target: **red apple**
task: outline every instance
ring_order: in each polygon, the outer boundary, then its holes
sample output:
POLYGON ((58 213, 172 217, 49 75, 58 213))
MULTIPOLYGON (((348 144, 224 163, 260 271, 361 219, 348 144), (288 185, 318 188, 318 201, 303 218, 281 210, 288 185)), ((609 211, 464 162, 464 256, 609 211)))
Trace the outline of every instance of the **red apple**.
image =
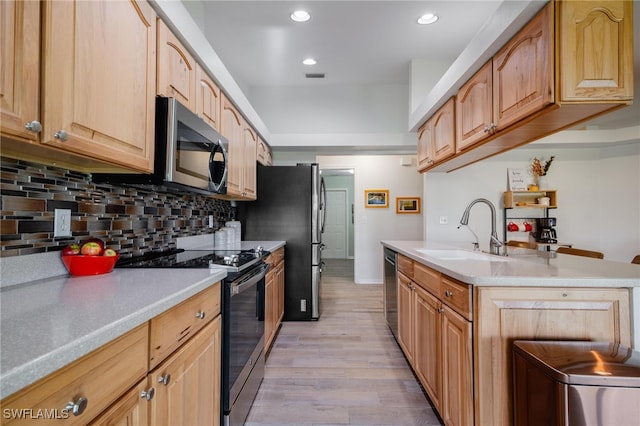
POLYGON ((81 254, 80 253, 80 249, 81 249, 80 245, 76 243, 73 243, 63 248, 62 252, 62 256, 77 255, 81 254))
POLYGON ((114 250, 110 248, 104 249, 103 256, 116 256, 117 254, 118 253, 114 250))
POLYGON ((84 255, 94 256, 98 256, 102 254, 103 250, 100 244, 96 242, 92 241, 89 241, 84 243, 81 248, 81 254, 84 255))
POLYGON ((82 242, 85 244, 91 242, 97 243, 100 247, 102 251, 103 250, 105 249, 105 245, 103 241, 101 239, 97 238, 91 238, 84 241, 82 242))

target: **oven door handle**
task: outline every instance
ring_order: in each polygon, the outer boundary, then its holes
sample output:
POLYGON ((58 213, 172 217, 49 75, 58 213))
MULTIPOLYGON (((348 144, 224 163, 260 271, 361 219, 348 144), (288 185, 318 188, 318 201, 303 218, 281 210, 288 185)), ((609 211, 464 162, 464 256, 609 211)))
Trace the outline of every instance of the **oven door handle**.
POLYGON ((265 264, 259 268, 261 269, 245 281, 242 281, 236 284, 234 283, 231 284, 231 296, 238 294, 253 286, 258 282, 264 278, 269 268, 269 264, 265 264))

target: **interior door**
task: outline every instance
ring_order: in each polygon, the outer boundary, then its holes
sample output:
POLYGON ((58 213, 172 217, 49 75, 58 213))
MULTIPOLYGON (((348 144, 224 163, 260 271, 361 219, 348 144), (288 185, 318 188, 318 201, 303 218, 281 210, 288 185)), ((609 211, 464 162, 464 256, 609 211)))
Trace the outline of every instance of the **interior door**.
POLYGON ((324 231, 322 235, 322 240, 325 247, 322 253, 322 258, 346 259, 348 254, 347 235, 347 189, 334 189, 328 188, 326 191, 326 200, 325 207, 326 219, 324 225, 324 231))

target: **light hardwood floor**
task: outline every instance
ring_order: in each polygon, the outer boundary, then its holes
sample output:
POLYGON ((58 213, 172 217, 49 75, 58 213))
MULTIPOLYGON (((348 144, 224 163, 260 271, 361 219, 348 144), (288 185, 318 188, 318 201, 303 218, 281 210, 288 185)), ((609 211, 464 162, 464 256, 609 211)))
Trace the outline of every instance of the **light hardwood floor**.
POLYGON ((318 322, 284 322, 267 360, 265 377, 245 425, 441 425, 439 420, 389 330, 383 317, 382 285, 355 285, 353 279, 353 261, 329 259, 322 278, 321 297, 321 316, 318 322))

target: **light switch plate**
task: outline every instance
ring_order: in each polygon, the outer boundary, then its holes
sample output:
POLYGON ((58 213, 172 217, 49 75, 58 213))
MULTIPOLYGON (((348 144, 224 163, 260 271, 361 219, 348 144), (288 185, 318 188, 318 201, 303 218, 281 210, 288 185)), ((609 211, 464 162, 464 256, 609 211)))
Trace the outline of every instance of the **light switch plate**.
POLYGON ((54 237, 62 237, 71 236, 71 209, 54 209, 54 237))

